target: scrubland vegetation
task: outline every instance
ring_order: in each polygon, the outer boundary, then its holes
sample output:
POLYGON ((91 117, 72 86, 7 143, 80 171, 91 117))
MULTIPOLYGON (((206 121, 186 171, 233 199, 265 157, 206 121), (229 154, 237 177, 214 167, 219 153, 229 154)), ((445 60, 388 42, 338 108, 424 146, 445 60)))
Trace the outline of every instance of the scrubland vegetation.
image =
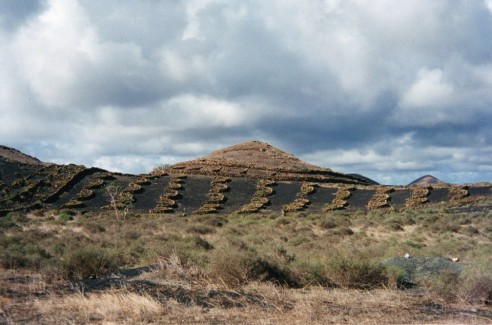
POLYGON ((492 214, 489 201, 485 199, 459 209, 443 206, 400 212, 366 211, 339 211, 316 214, 295 213, 218 215, 214 214, 192 216, 129 214, 124 219, 115 217, 114 212, 39 211, 26 214, 12 213, 0 219, 0 323, 151 323, 242 324, 391 323, 492 323, 492 214), (456 257, 464 270, 459 274, 443 273, 416 279, 414 284, 404 283, 402 269, 382 265, 383 260, 408 253, 412 256, 431 256, 456 257))

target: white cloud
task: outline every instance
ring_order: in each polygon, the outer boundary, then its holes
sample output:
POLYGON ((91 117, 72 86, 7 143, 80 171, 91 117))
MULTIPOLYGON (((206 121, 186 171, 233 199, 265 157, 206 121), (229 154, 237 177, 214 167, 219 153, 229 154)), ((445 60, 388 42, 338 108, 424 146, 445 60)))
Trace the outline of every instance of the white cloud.
POLYGON ((484 3, 487 8, 490 12, 492 15, 492 0, 484 0, 484 3))
POLYGON ((305 2, 288 0, 228 2, 223 0, 135 1, 47 0, 44 4, 15 9, 6 21, 0 13, 0 134, 3 144, 37 149, 44 157, 90 164, 97 161, 111 167, 113 155, 120 161, 114 168, 144 168, 146 157, 166 156, 181 159, 206 154, 211 150, 256 137, 283 144, 328 167, 370 172, 383 177, 386 170, 402 175, 430 169, 448 171, 459 178, 479 165, 485 177, 492 177, 481 158, 491 156, 483 149, 491 146, 492 96, 492 20, 490 1, 450 1, 329 0, 305 2))
POLYGON ((244 110, 237 104, 207 96, 197 96, 186 94, 172 99, 164 104, 169 121, 168 126, 172 129, 176 128, 181 129, 203 127, 201 128, 224 127, 229 128, 247 123, 250 118, 244 110))
POLYGON ((453 94, 453 87, 443 79, 443 72, 439 69, 431 69, 423 68, 418 71, 417 80, 411 85, 409 89, 402 94, 400 105, 404 107, 427 108, 447 106, 450 104, 450 100, 453 94))

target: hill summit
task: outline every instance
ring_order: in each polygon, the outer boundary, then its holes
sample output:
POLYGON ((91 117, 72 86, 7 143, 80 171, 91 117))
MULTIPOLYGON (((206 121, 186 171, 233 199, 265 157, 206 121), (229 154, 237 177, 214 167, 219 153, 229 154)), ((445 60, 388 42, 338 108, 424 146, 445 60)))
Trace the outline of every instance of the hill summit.
POLYGON ((6 146, 0 145, 0 159, 6 161, 16 163, 21 163, 31 165, 43 165, 44 163, 40 161, 40 160, 36 158, 23 153, 15 149, 6 146))
POLYGON ((336 183, 367 184, 362 179, 339 173, 334 172, 328 168, 324 168, 307 163, 291 154, 274 147, 267 143, 256 141, 249 141, 215 151, 204 157, 194 160, 175 164, 165 171, 172 174, 206 175, 213 176, 260 178, 287 181, 306 181, 326 183, 336 183))
POLYGON ((415 180, 408 184, 408 186, 415 185, 428 185, 445 184, 444 182, 437 178, 431 175, 425 175, 415 180))

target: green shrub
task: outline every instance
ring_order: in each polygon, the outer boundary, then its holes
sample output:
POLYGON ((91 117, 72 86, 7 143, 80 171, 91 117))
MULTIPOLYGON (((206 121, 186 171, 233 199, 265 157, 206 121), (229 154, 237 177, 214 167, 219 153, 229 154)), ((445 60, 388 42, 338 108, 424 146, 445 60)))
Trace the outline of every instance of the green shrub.
POLYGON ((124 264, 121 254, 109 249, 105 249, 101 247, 90 247, 84 248, 72 252, 62 261, 61 266, 63 273, 67 279, 84 279, 98 277, 109 273, 115 270, 124 264))
POLYGON ((207 226, 201 225, 193 225, 186 228, 186 232, 189 233, 200 234, 202 235, 214 233, 217 231, 215 229, 207 226))
POLYGON ((373 261, 368 257, 357 253, 353 254, 346 252, 342 254, 338 253, 331 257, 327 264, 327 276, 333 283, 342 288, 371 289, 383 286, 388 283, 388 279, 385 267, 380 264, 373 261))
POLYGON ((305 261, 295 262, 293 268, 298 275, 300 281, 303 286, 307 286, 314 285, 326 287, 332 287, 336 286, 327 278, 326 264, 318 259, 310 259, 305 261))
POLYGON ((389 230, 396 231, 402 231, 404 230, 400 222, 400 221, 393 219, 389 219, 385 224, 385 225, 389 230))
POLYGON ((354 232, 351 228, 343 226, 344 227, 335 228, 328 231, 326 235, 329 236, 350 236, 354 234, 354 232))
POLYGON ((309 239, 304 236, 300 235, 294 237, 287 241, 293 246, 298 246, 305 243, 309 242, 309 239))
POLYGON ((101 224, 97 222, 87 222, 83 224, 83 227, 90 233, 96 233, 105 232, 106 230, 106 228, 101 224))
POLYGON ((196 247, 201 248, 208 251, 214 249, 214 247, 211 243, 199 236, 195 236, 197 237, 194 237, 194 242, 196 247))
POLYGON ((425 247, 427 246, 423 243, 414 242, 410 240, 407 240, 403 243, 406 245, 410 247, 418 249, 423 249, 421 248, 425 247))
POLYGON ((420 279, 417 284, 422 287, 426 289, 428 294, 432 296, 436 299, 440 299, 446 302, 455 302, 459 295, 459 289, 461 284, 461 280, 457 274, 453 272, 445 271, 440 274, 436 276, 430 276, 420 279))
POLYGON ((320 221, 320 227, 324 229, 329 229, 336 228, 337 226, 337 224, 333 217, 328 217, 320 221))
POLYGON ((236 287, 243 285, 253 280, 260 281, 272 282, 276 284, 283 285, 290 287, 299 287, 300 283, 292 271, 287 266, 279 262, 274 258, 266 258, 258 254, 252 250, 233 251, 229 249, 220 249, 215 252, 211 258, 209 274, 211 277, 229 286, 236 287))
POLYGON ((24 238, 15 236, 13 237, 6 236, 4 237, 0 237, 0 265, 5 268, 22 268, 24 267, 38 270, 43 264, 48 264, 52 256, 43 248, 38 246, 37 244, 26 242, 24 238))
POLYGON ((465 227, 460 231, 466 235, 470 236, 477 235, 479 234, 479 230, 473 226, 469 225, 465 227))
POLYGON ((210 219, 206 219, 203 223, 206 225, 213 227, 221 227, 228 223, 229 222, 226 218, 222 217, 214 217, 210 219))
POLYGON ((74 220, 74 217, 72 215, 66 214, 60 214, 59 219, 61 221, 70 221, 74 220))
POLYGON ((17 228, 19 227, 15 221, 13 220, 12 219, 12 215, 10 215, 10 213, 6 215, 8 216, 2 217, 0 217, 0 230, 5 229, 9 229, 17 227, 17 228))

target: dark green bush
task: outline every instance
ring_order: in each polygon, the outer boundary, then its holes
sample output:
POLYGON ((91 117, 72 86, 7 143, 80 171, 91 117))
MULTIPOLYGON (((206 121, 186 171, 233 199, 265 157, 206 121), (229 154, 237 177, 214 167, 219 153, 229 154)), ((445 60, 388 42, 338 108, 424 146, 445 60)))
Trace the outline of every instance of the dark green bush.
POLYGON ((6 215, 8 216, 2 217, 0 217, 0 230, 3 229, 8 229, 18 227, 17 223, 13 220, 12 221, 12 216, 6 215))
POLYGON ((72 215, 66 214, 60 214, 59 219, 61 221, 70 221, 74 220, 74 217, 72 215))

